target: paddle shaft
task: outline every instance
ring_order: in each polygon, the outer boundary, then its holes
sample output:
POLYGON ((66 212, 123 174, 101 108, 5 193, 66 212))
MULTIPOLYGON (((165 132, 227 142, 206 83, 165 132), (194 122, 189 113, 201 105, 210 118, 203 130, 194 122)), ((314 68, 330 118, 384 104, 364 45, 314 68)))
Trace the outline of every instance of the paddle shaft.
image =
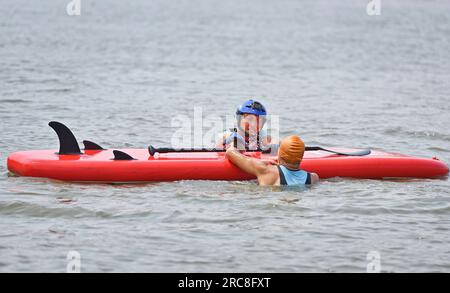
MULTIPOLYGON (((195 152, 225 152, 225 149, 207 148, 183 148, 179 149, 162 147, 164 148, 156 148, 150 145, 149 152, 152 157, 156 153, 172 153, 195 152)), ((369 150, 363 150, 350 153, 340 152, 327 149, 317 146, 306 146, 304 151, 317 151, 319 150, 334 153, 339 155, 352 156, 364 156, 369 154, 372 152, 369 150)), ((271 153, 271 148, 264 150, 259 149, 255 150, 246 150, 246 152, 254 152, 271 153)))

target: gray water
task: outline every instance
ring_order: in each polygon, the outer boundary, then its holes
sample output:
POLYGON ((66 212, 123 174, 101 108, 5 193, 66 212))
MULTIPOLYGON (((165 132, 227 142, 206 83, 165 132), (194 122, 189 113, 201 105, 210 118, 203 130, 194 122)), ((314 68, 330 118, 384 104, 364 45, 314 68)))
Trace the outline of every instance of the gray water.
POLYGON ((107 147, 145 147, 150 144, 166 146, 173 133, 170 122, 173 115, 193 115, 193 106, 202 106, 205 113, 232 114, 236 105, 252 95, 263 102, 272 114, 280 115, 281 135, 298 133, 308 145, 366 147, 426 157, 436 156, 445 162, 450 163, 450 2, 445 0, 427 1, 382 1, 381 16, 367 16, 366 1, 289 1, 188 0, 168 1, 82 1, 81 16, 67 16, 66 1, 1 0, 0 5, 0 183, 0 272, 65 272, 69 250, 81 253, 81 272, 366 272, 369 252, 380 255, 381 272, 450 272, 450 185, 448 180, 389 181, 332 179, 303 190, 283 192, 257 186, 255 182, 223 182, 189 181, 132 185, 76 184, 7 176, 6 159, 9 153, 19 150, 58 148, 56 136, 46 123, 56 119, 70 126, 79 140, 91 139, 107 147))

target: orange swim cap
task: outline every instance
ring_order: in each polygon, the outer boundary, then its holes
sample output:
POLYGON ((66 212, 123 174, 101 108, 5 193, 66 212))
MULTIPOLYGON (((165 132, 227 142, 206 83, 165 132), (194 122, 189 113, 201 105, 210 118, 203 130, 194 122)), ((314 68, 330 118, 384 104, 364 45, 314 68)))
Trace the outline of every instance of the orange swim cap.
POLYGON ((305 149, 305 145, 304 143, 299 136, 292 135, 283 139, 280 144, 279 151, 279 158, 286 162, 287 163, 300 163, 303 157, 305 149))

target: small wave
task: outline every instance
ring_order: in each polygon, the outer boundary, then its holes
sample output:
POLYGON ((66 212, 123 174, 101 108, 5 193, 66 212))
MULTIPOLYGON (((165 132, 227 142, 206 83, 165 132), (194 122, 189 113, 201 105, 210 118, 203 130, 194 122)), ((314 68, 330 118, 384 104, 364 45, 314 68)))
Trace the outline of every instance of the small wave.
POLYGON ((12 177, 19 177, 13 173, 9 172, 11 171, 5 170, 6 168, 2 166, 1 168, 0 166, 0 180, 4 180, 5 178, 12 177))
POLYGON ((343 205, 334 212, 345 214, 364 215, 364 216, 389 214, 398 215, 415 215, 419 214, 422 215, 426 214, 433 215, 441 215, 450 213, 450 206, 446 206, 433 208, 427 208, 407 207, 403 208, 395 207, 381 207, 367 208, 369 207, 361 208, 351 207, 343 205))
POLYGON ((13 104, 22 103, 30 103, 30 101, 21 99, 0 99, 0 103, 15 103, 13 104))
POLYGON ((439 147, 428 147, 427 150, 439 152, 445 152, 449 153, 450 151, 450 149, 443 148, 439 147))
POLYGON ((110 218, 114 216, 110 214, 102 211, 93 211, 89 210, 79 207, 66 207, 62 208, 58 207, 51 208, 29 203, 23 202, 18 202, 6 203, 2 202, 4 203, 0 203, 0 213, 4 215, 22 215, 30 217, 47 218, 82 218, 91 217, 110 218))
POLYGON ((47 89, 41 89, 33 90, 33 92, 44 93, 49 93, 53 92, 58 93, 66 93, 72 91, 72 89, 66 88, 60 88, 58 89, 51 88, 47 89))
POLYGON ((403 129, 402 127, 392 127, 394 128, 389 128, 385 130, 384 129, 384 134, 391 135, 404 135, 409 137, 424 138, 430 139, 443 140, 450 141, 450 135, 433 131, 415 131, 403 129))

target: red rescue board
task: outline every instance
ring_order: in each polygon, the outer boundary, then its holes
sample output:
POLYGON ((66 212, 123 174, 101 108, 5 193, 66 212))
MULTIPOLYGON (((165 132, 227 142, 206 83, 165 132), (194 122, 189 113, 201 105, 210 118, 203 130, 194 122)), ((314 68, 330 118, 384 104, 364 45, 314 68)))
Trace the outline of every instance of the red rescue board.
MULTIPOLYGON (((56 150, 41 150, 17 152, 10 155, 7 161, 9 171, 19 176, 40 177, 66 181, 115 182, 170 181, 183 180, 250 180, 256 178, 242 171, 227 160, 223 152, 185 153, 168 153, 150 156, 147 149, 119 149, 136 159, 119 161, 114 160, 113 150, 86 150, 84 154, 68 155, 58 155, 56 150)), ((447 165, 436 159, 432 159, 413 157, 400 154, 377 151, 372 151, 368 156, 343 156, 321 151, 307 151, 301 165, 304 170, 317 173, 320 178, 343 177, 369 179, 400 178, 440 178, 448 175, 449 170, 447 165)), ((249 156, 257 157, 268 162, 273 161, 275 157, 259 153, 248 153, 249 156)), ((352 152, 358 150, 335 148, 334 150, 345 152, 352 152)))

